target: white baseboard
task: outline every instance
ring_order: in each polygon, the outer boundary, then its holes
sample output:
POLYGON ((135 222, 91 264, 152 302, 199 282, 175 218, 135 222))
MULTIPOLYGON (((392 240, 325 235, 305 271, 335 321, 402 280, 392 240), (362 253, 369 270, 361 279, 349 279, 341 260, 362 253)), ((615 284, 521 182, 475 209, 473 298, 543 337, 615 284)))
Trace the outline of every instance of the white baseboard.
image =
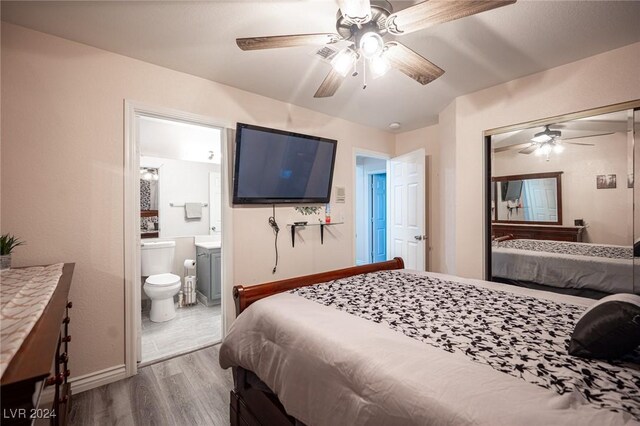
POLYGON ((72 384, 72 390, 74 394, 80 393, 94 388, 121 380, 126 378, 126 369, 124 364, 115 366, 95 372, 80 376, 70 379, 70 383, 72 384))
MULTIPOLYGON (((71 386, 72 393, 75 395, 94 388, 121 380, 126 378, 126 372, 125 365, 123 364, 98 371, 81 376, 69 378, 69 382, 71 386)), ((48 406, 53 401, 54 395, 54 387, 48 387, 42 391, 39 406, 48 406)))

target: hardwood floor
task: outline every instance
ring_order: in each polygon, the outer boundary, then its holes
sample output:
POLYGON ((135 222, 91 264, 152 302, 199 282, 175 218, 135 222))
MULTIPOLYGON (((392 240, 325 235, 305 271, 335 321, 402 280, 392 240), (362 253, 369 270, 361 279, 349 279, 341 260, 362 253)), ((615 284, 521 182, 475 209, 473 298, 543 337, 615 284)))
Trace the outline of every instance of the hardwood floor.
POLYGON ((70 415, 70 425, 151 425, 157 426, 172 425, 229 425, 229 392, 233 386, 231 370, 222 370, 218 363, 219 345, 207 348, 139 369, 136 376, 73 396, 73 402, 70 415))

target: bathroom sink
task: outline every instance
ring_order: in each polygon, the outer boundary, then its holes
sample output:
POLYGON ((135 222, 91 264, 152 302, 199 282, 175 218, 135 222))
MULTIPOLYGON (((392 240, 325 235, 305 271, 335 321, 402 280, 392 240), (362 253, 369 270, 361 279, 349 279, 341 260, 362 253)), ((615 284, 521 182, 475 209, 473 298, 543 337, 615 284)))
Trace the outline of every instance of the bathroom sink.
POLYGON ((194 244, 198 247, 199 247, 207 249, 211 249, 220 248, 221 246, 221 242, 217 241, 219 242, 199 242, 194 244))

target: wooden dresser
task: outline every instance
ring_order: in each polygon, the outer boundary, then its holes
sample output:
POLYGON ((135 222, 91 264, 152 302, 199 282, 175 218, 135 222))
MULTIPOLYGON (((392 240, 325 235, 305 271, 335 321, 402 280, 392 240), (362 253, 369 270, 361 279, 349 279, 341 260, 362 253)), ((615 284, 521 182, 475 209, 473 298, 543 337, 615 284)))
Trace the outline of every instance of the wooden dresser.
POLYGON ((584 226, 568 226, 546 225, 534 225, 514 224, 492 223, 491 233, 493 238, 509 235, 513 235, 516 239, 552 240, 559 241, 582 242, 583 236, 584 226))
POLYGON ((12 359, 2 377, 0 383, 2 417, 1 421, 2 425, 28 425, 45 420, 52 425, 65 425, 71 401, 71 389, 67 379, 70 373, 69 366, 68 346, 71 339, 69 328, 70 319, 69 314, 72 304, 68 299, 74 267, 74 263, 66 263, 53 294, 40 317, 12 359), (43 393, 53 393, 53 404, 49 407, 38 406, 43 393))

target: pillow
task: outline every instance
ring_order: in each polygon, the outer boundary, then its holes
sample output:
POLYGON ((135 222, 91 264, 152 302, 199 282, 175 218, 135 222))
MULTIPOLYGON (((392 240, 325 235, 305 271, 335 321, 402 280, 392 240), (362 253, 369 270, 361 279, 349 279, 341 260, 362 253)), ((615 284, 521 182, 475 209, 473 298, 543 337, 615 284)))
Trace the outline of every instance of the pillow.
POLYGON ((619 358, 623 355, 632 351, 640 344, 640 296, 632 294, 617 294, 602 298, 585 311, 578 321, 571 336, 569 351, 570 355, 586 358, 609 359, 619 358))

